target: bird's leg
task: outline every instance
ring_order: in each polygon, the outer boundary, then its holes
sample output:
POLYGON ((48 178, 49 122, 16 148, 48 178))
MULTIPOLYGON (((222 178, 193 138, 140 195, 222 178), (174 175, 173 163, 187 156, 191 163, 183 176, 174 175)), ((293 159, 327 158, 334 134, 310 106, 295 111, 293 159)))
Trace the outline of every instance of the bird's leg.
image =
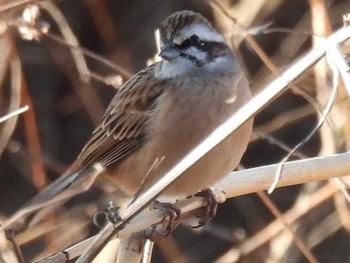
POLYGON ((197 196, 205 198, 207 202, 207 204, 205 212, 203 216, 199 216, 200 218, 199 222, 197 226, 192 226, 192 228, 198 228, 204 225, 215 217, 217 211, 218 203, 215 195, 211 189, 206 189, 196 194, 195 196, 197 196))
POLYGON ((144 231, 144 236, 152 241, 155 241, 161 238, 163 238, 169 236, 179 224, 180 220, 179 220, 181 212, 177 207, 170 203, 162 203, 158 201, 155 201, 152 206, 152 208, 159 210, 164 214, 164 216, 162 220, 156 224, 145 230, 144 231), (167 217, 169 221, 166 225, 162 224, 162 221, 163 223, 167 217))

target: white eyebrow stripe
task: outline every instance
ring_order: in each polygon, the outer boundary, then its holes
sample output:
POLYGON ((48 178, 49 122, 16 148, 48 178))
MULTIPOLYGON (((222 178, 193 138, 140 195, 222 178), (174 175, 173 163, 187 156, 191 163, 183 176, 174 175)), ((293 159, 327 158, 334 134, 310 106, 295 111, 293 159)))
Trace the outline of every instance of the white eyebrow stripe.
POLYGON ((195 25, 192 25, 184 27, 181 31, 178 38, 173 41, 180 44, 181 43, 185 40, 189 38, 193 35, 197 35, 201 40, 205 41, 224 42, 224 38, 217 32, 205 25, 199 24, 195 25))

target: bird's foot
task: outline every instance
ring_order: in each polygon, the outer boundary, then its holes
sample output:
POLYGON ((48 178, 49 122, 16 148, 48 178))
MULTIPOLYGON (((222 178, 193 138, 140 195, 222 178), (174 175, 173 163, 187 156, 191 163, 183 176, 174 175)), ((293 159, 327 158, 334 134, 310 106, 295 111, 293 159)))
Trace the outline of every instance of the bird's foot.
POLYGON ((201 227, 214 218, 216 214, 218 205, 218 202, 215 195, 211 189, 206 189, 196 194, 195 196, 197 196, 205 198, 207 202, 207 205, 205 209, 204 214, 203 216, 198 216, 200 219, 197 226, 190 226, 193 228, 197 228, 201 227))
POLYGON ((179 224, 180 220, 179 220, 181 212, 177 207, 170 203, 162 203, 158 201, 155 201, 152 206, 152 208, 159 210, 163 213, 164 216, 162 220, 156 224, 145 230, 144 231, 144 236, 152 241, 155 241, 161 238, 163 238, 169 236, 179 224), (167 224, 161 224, 167 219, 167 217, 169 222, 165 223, 167 224))

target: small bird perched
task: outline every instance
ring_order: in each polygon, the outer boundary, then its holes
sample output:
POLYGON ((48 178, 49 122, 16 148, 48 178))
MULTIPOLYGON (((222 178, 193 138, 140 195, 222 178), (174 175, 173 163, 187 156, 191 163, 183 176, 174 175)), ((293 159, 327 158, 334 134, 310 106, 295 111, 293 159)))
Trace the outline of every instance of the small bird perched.
MULTIPOLYGON (((247 80, 237 59, 222 37, 202 15, 189 11, 182 11, 173 14, 164 20, 160 28, 161 42, 161 51, 159 55, 163 60, 144 69, 132 77, 120 88, 108 107, 99 126, 95 129, 91 137, 70 169, 71 173, 88 168, 98 162, 105 167, 105 175, 110 176, 127 196, 132 197, 136 193, 151 186, 215 129, 250 99, 251 95, 247 80)), ((189 196, 212 186, 236 167, 245 151, 251 135, 253 120, 249 120, 185 172, 162 193, 166 196, 189 196)), ((51 189, 51 193, 64 188, 69 176, 67 176, 56 190, 51 189)))

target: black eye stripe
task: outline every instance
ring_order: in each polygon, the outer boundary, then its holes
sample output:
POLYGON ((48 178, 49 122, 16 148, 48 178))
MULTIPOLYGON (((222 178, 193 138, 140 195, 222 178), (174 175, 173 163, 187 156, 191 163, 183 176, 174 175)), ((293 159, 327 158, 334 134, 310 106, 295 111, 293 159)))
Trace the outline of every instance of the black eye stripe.
POLYGON ((201 67, 206 64, 218 57, 230 52, 230 48, 226 44, 225 42, 207 41, 203 41, 197 35, 192 35, 191 37, 185 40, 178 44, 173 43, 173 46, 180 51, 179 57, 180 56, 189 60, 193 62, 196 66, 201 67), (197 52, 203 52, 207 54, 203 57, 198 57, 197 52), (196 48, 198 51, 193 53, 189 51, 190 48, 196 48))
POLYGON ((191 45, 190 41, 191 40, 187 39, 185 40, 180 44, 174 44, 175 47, 179 49, 185 49, 190 47, 191 45))
POLYGON ((195 47, 199 49, 203 49, 205 46, 206 41, 201 41, 199 37, 196 35, 192 35, 191 37, 185 40, 180 44, 175 44, 175 48, 176 47, 179 49, 185 49, 191 47, 195 47))
POLYGON ((192 35, 189 40, 190 40, 190 41, 193 46, 200 47, 204 45, 204 41, 203 43, 197 35, 192 35))
POLYGON ((191 47, 195 47, 199 50, 204 51, 210 51, 219 48, 219 49, 223 49, 227 46, 225 44, 221 42, 207 41, 201 41, 201 44, 195 45, 193 45, 189 39, 185 39, 181 44, 174 44, 175 47, 180 50, 184 50, 191 47))

